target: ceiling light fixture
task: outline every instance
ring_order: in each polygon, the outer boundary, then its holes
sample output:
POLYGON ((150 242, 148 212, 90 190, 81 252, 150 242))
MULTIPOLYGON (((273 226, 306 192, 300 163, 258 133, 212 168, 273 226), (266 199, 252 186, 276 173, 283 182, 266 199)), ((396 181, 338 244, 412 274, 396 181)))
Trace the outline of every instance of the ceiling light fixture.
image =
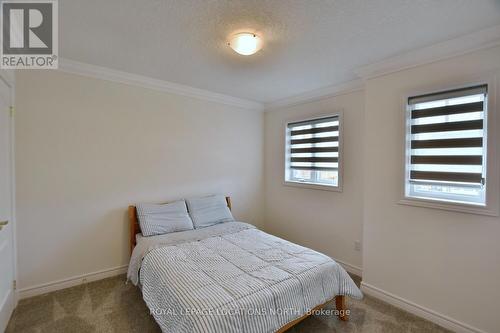
POLYGON ((259 51, 262 47, 262 41, 260 37, 253 33, 238 33, 231 38, 228 44, 233 50, 239 54, 244 55, 251 55, 259 51))

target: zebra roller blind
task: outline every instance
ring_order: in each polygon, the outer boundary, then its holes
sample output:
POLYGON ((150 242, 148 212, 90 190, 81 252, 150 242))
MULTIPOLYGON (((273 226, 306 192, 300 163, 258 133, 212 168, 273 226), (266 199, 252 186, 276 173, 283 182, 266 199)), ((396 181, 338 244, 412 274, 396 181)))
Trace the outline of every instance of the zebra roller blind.
POLYGON ((291 123, 287 124, 287 138, 288 142, 287 163, 287 180, 320 184, 338 186, 339 166, 339 146, 340 120, 338 115, 291 123))
POLYGON ((436 198, 444 198, 449 194, 451 200, 470 201, 471 193, 478 194, 485 183, 486 129, 486 117, 487 85, 482 85, 473 87, 408 98, 409 116, 409 141, 407 145, 409 149, 409 173, 408 178, 410 183, 423 186, 412 187, 414 193, 420 192, 431 197, 434 192, 436 198), (480 190, 464 190, 463 187, 476 187, 480 190))

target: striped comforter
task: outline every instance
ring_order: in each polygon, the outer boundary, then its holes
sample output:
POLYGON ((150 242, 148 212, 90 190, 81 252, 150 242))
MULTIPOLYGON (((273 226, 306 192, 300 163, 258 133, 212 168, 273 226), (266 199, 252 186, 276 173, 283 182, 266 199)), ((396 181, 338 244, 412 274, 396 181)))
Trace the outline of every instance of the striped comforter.
POLYGON ((137 246, 129 270, 129 279, 137 283, 136 275, 140 269, 139 281, 142 286, 143 298, 163 332, 274 332, 289 322, 303 315, 310 309, 331 299, 337 295, 348 295, 355 298, 361 298, 362 294, 342 267, 325 255, 265 233, 246 223, 232 222, 207 228, 202 232, 196 230, 184 232, 186 237, 164 238, 155 244, 137 246))

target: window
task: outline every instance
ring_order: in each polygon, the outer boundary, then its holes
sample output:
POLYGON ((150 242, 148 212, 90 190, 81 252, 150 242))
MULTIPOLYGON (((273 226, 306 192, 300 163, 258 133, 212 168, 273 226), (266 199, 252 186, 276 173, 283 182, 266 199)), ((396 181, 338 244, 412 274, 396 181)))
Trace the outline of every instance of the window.
POLYGON ((409 198, 425 199, 447 203, 486 206, 487 169, 487 104, 488 88, 486 84, 472 87, 419 96, 411 97, 407 101, 406 160, 405 195, 409 198))
POLYGON ((291 185, 297 185, 307 187, 335 190, 339 191, 341 188, 341 160, 340 162, 341 154, 341 114, 336 114, 330 116, 288 123, 286 129, 286 152, 285 175, 285 183, 291 185))

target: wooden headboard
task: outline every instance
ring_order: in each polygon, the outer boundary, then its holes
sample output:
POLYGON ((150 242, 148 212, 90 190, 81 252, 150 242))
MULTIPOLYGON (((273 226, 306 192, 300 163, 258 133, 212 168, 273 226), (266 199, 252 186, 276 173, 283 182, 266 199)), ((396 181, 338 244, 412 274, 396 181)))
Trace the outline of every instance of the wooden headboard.
MULTIPOLYGON (((136 235, 141 232, 140 226, 138 222, 136 206, 130 205, 128 208, 129 224, 130 236, 129 240, 130 252, 131 254, 136 244, 136 235)), ((231 199, 230 197, 226 197, 227 206, 231 211, 231 199)))

